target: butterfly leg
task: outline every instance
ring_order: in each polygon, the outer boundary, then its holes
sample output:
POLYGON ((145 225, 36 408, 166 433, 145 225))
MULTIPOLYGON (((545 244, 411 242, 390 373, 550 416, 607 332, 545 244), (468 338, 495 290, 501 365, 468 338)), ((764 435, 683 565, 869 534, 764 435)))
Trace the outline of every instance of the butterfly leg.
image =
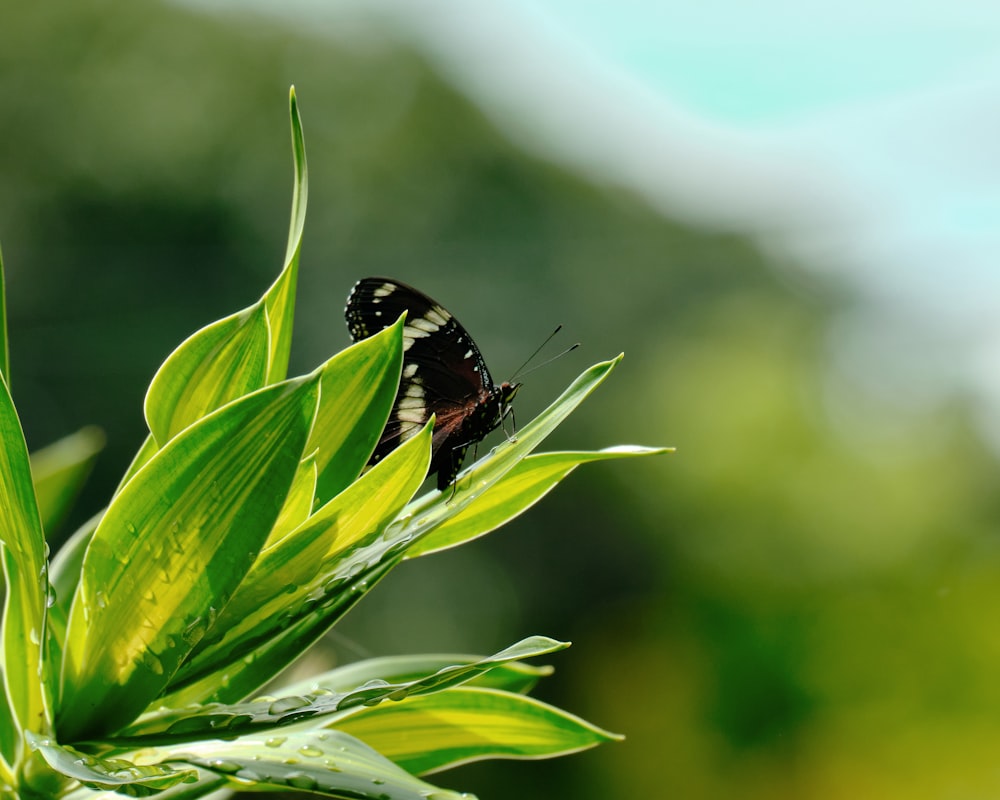
POLYGON ((438 454, 436 460, 438 464, 437 471, 437 488, 443 492, 448 486, 454 482, 463 461, 469 445, 465 444, 446 450, 442 449, 438 454))
POLYGON ((509 443, 513 443, 517 441, 516 430, 516 419, 515 419, 513 406, 508 406, 504 414, 501 418, 501 427, 506 438, 509 443), (511 432, 508 433, 505 422, 508 415, 511 419, 511 432))

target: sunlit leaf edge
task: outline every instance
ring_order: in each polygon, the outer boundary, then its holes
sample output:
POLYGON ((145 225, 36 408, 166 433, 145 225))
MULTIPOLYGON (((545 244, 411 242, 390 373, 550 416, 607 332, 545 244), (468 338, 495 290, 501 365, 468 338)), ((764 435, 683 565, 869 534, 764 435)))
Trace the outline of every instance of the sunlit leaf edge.
POLYGON ((571 713, 526 695, 488 688, 461 686, 434 694, 416 695, 393 703, 360 708, 330 724, 363 740, 409 771, 424 775, 487 759, 539 760, 566 755, 588 749, 603 743, 623 740, 623 736, 605 730, 571 713), (521 728, 521 739, 517 739, 518 724, 521 728))
POLYGON ((532 454, 524 458, 508 471, 486 492, 424 536, 407 551, 406 558, 413 558, 439 552, 462 545, 488 534, 520 515, 542 499, 579 465, 607 460, 670 453, 672 448, 648 448, 636 446, 617 446, 597 451, 555 451, 532 454))
POLYGON ((106 725, 127 720, 128 711, 138 714, 176 669, 175 663, 204 634, 205 627, 176 630, 168 626, 166 596, 187 610, 182 618, 200 620, 228 597, 270 530, 279 508, 272 508, 287 491, 301 456, 315 406, 318 378, 312 376, 276 384, 236 400, 199 421, 176 437, 140 470, 108 508, 88 546, 81 571, 83 577, 72 602, 66 634, 60 730, 70 740, 92 724, 106 725), (148 563, 137 547, 186 559, 201 551, 206 571, 187 569, 164 578, 160 557, 148 563), (100 718, 88 719, 85 709, 112 690, 117 699, 100 718), (128 592, 118 602, 120 620, 111 614, 114 588, 129 575, 128 592), (161 499, 173 484, 188 503, 181 508, 178 498, 163 506, 161 499), (123 661, 113 643, 122 641, 137 649, 135 656, 123 661), (222 536, 199 536, 202 518, 226 533, 222 536), (223 502, 243 522, 229 524, 216 507, 223 502), (147 619, 163 622, 135 638, 147 619), (270 467, 252 475, 247 473, 262 458, 270 467), (170 522, 187 513, 192 522, 182 527, 170 522), (254 433, 262 425, 272 425, 268 438, 254 433), (268 514, 249 523, 257 508, 268 508, 268 514), (212 589, 213 596, 194 591, 194 583, 212 589), (235 481, 240 493, 230 495, 224 488, 235 481), (271 491, 253 491, 262 481, 271 487, 271 491), (156 641, 155 657, 147 660, 143 654, 152 650, 156 641), (88 704, 74 703, 74 697, 88 697, 88 704), (221 572, 209 580, 210 565, 221 572))

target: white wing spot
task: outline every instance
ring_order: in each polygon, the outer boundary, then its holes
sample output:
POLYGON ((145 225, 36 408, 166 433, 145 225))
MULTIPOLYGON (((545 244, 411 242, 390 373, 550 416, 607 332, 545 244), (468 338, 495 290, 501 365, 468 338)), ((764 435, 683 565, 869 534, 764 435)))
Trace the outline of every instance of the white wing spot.
POLYGON ((435 305, 430 308, 425 314, 425 318, 439 327, 446 325, 451 318, 451 316, 446 310, 439 306, 435 305))
POLYGON ((465 352, 463 359, 468 359, 472 357, 474 352, 470 349, 465 352))
POLYGON ((396 290, 396 286, 390 283, 386 283, 373 291, 374 298, 372 302, 379 302, 381 298, 389 296, 396 290))
POLYGON ((422 426, 423 420, 422 418, 416 421, 406 420, 404 417, 400 416, 398 418, 402 424, 400 426, 400 441, 403 442, 416 435, 420 430, 422 426))
POLYGON ((403 336, 403 345, 404 351, 408 350, 413 344, 416 339, 426 337, 438 329, 436 327, 431 331, 425 330, 415 327, 411 324, 404 325, 403 336))
POLYGON ((440 329, 440 324, 438 324, 426 317, 414 319, 408 326, 418 330, 423 331, 425 335, 436 332, 440 329))
POLYGON ((415 363, 406 364, 403 370, 403 377, 409 379, 413 377, 416 373, 418 369, 418 365, 415 363))

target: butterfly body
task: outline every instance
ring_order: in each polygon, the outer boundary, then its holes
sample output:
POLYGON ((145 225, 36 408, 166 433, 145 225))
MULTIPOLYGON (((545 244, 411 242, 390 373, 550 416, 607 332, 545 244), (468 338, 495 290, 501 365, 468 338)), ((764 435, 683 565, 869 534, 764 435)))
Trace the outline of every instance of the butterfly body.
POLYGON ((407 315, 403 333, 403 364, 399 388, 389 419, 370 460, 374 464, 402 442, 418 433, 433 415, 435 419, 429 474, 437 474, 437 486, 442 491, 455 479, 469 446, 476 444, 497 428, 511 411, 511 402, 521 384, 494 383, 483 358, 471 337, 448 311, 418 290, 389 278, 374 277, 361 280, 351 290, 345 311, 349 331, 355 341, 366 338, 393 324, 405 310, 407 315))

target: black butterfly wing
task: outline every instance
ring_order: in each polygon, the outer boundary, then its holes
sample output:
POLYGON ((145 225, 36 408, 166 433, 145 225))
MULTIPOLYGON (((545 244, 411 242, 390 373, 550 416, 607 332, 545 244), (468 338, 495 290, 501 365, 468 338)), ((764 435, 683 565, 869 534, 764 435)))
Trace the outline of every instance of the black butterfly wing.
POLYGON ((434 414, 436 419, 432 445, 433 456, 430 471, 438 474, 439 489, 447 486, 457 473, 468 445, 482 439, 491 427, 474 424, 484 410, 483 405, 496 395, 494 384, 477 346, 454 316, 422 292, 392 279, 376 277, 359 280, 349 295, 345 314, 352 338, 356 341, 372 335, 394 323, 405 310, 407 316, 403 332, 404 358, 399 389, 390 417, 371 458, 371 463, 377 462, 401 442, 416 434, 434 414))

